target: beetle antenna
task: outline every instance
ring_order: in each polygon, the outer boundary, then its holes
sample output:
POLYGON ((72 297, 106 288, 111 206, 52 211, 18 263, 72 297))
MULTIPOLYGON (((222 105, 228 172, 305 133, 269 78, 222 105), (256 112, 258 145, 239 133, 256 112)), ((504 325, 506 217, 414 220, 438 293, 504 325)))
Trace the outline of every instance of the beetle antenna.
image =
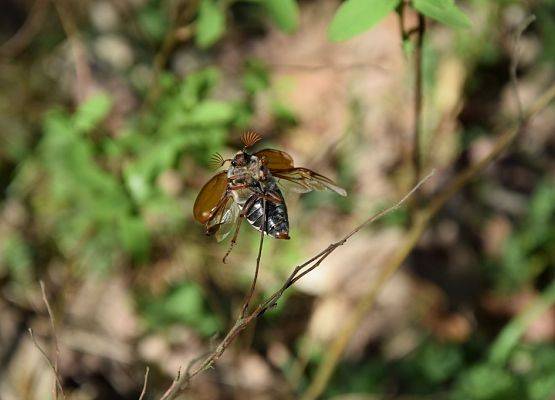
POLYGON ((232 161, 229 159, 224 159, 223 157, 220 153, 216 152, 210 158, 208 162, 208 164, 209 168, 214 169, 220 168, 222 166, 228 161, 232 161))
POLYGON ((246 131, 241 137, 241 141, 244 145, 244 149, 246 149, 252 146, 262 139, 262 136, 258 133, 254 131, 246 131))

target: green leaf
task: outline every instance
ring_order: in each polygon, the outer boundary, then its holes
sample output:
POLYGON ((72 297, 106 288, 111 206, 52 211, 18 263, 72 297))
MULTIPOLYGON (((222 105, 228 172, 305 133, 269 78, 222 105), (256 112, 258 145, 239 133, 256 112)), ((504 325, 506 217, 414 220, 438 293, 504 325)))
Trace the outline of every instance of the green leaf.
POLYGON ((163 11, 163 7, 158 6, 153 2, 151 2, 139 11, 137 21, 142 32, 146 33, 151 38, 161 42, 164 38, 170 25, 167 17, 163 11))
POLYGON ((517 345, 520 339, 532 323, 554 306, 555 302, 555 280, 542 292, 542 295, 533 300, 531 304, 521 312, 506 325, 493 343, 490 349, 490 360, 492 364, 496 364, 501 366, 505 364, 510 354, 517 345))
POLYGON ((452 398, 456 399, 491 400, 515 400, 523 398, 519 389, 517 378, 508 371, 502 368, 486 364, 481 364, 462 373, 458 378, 452 398))
POLYGON ((29 282, 32 274, 31 268, 33 264, 31 249, 22 236, 18 233, 13 233, 15 234, 8 235, 3 241, 0 254, 0 265, 5 264, 9 267, 13 278, 18 281, 29 282))
POLYGON ((246 91, 252 94, 267 89, 270 85, 270 81, 269 74, 267 69, 261 61, 255 59, 247 61, 245 70, 243 78, 243 85, 246 91))
POLYGON ((87 132, 91 130, 106 117, 111 108, 112 102, 109 96, 103 93, 101 93, 90 98, 80 106, 73 117, 73 121, 75 129, 80 132, 87 132))
POLYGON ((214 334, 220 327, 220 323, 214 314, 210 313, 205 304, 202 291, 196 282, 187 282, 173 289, 164 298, 158 299, 145 299, 145 308, 144 313, 150 325, 157 328, 174 323, 184 323, 192 327, 204 336, 209 336, 214 334))
POLYGON ((463 356, 461 350, 455 346, 430 342, 417 351, 417 364, 421 373, 429 382, 437 384, 445 381, 455 375, 463 364, 463 356))
POLYGON ((402 46, 404 54, 408 57, 409 56, 414 52, 414 46, 413 42, 409 39, 405 39, 402 43, 402 46))
POLYGON ((196 42, 199 47, 203 48, 207 48, 211 46, 220 39, 225 29, 225 14, 221 7, 216 4, 214 0, 202 0, 200 5, 196 28, 196 42))
POLYGON ((134 259, 140 262, 147 261, 150 244, 150 239, 148 230, 143 220, 138 217, 132 216, 123 218, 120 222, 120 237, 124 248, 132 255, 134 259))
POLYGON ((291 33, 295 31, 298 25, 299 19, 299 11, 298 6, 295 0, 264 0, 262 3, 265 7, 269 16, 281 30, 287 33, 291 33))
POLYGON ((341 41, 349 39, 368 30, 374 26, 384 18, 388 14, 397 7, 401 0, 347 0, 338 9, 330 25, 328 32, 329 39, 333 41, 341 41))
POLYGON ((205 100, 197 105, 191 112, 189 116, 189 125, 200 125, 204 126, 226 124, 232 120, 235 114, 233 105, 231 103, 213 100, 205 100))
POLYGON ((439 22, 454 28, 469 28, 471 25, 469 18, 457 7, 453 0, 413 0, 413 5, 415 9, 424 15, 439 22))

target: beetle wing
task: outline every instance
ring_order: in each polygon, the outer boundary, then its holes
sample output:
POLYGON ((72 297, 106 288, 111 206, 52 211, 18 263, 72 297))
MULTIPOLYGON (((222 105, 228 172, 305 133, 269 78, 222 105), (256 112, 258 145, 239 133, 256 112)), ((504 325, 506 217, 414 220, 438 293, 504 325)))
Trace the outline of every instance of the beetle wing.
POLYGON ((281 183, 295 191, 302 193, 305 193, 314 190, 323 190, 328 189, 334 191, 342 196, 346 196, 346 191, 342 188, 338 186, 330 179, 307 168, 291 168, 289 169, 272 171, 272 175, 279 179, 283 180, 281 183))
POLYGON ((259 158, 263 158, 267 167, 272 173, 275 171, 286 170, 294 168, 293 160, 291 156, 285 152, 273 149, 263 149, 253 154, 259 158))
POLYGON ((238 217, 240 213, 240 207, 234 200, 232 196, 227 196, 226 200, 216 212, 213 218, 206 224, 207 232, 211 234, 215 232, 216 241, 220 242, 225 239, 236 225, 238 217))
POLYGON ((227 185, 227 175, 225 171, 223 171, 211 178, 203 187, 196 198, 193 209, 194 218, 200 223, 205 224, 211 220, 226 200, 225 200, 227 185))

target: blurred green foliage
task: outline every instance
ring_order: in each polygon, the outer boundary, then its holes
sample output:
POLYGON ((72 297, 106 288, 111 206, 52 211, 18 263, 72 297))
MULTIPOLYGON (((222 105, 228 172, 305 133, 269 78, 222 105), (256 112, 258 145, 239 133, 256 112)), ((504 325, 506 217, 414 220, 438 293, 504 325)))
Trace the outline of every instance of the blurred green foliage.
POLYGON ((226 15, 230 7, 235 3, 243 2, 249 6, 263 10, 268 17, 276 24, 278 28, 287 33, 291 33, 295 31, 298 25, 299 12, 296 0, 237 0, 233 1, 213 0, 201 0, 196 21, 196 44, 201 48, 207 48, 215 44, 222 36, 225 32, 226 28, 226 15))
MULTIPOLYGON (((157 179, 163 172, 176 167, 180 156, 196 157, 199 164, 206 163, 206 155, 221 149, 226 139, 228 130, 235 128, 244 128, 250 119, 251 110, 247 101, 220 101, 209 97, 212 90, 217 84, 220 75, 216 69, 208 68, 179 81, 169 75, 163 77, 164 93, 151 113, 143 116, 113 136, 101 134, 101 127, 111 108, 111 99, 105 94, 96 95, 83 104, 72 114, 60 109, 50 111, 44 118, 42 135, 35 151, 23 159, 18 172, 9 188, 10 193, 17 197, 28 198, 37 217, 44 225, 44 234, 54 239, 57 249, 68 258, 78 257, 86 268, 97 271, 105 271, 123 256, 141 263, 147 261, 153 237, 163 230, 178 228, 184 224, 187 213, 182 209, 179 199, 165 193, 157 183, 157 179)), ((8 252, 12 264, 22 267, 29 264, 19 241, 14 238, 8 252)), ((262 82, 255 90, 265 88, 262 82)))
POLYGON ((554 182, 550 179, 540 183, 532 195, 526 215, 523 220, 505 241, 503 253, 500 259, 488 260, 487 265, 493 280, 499 289, 505 292, 515 290, 532 281, 552 266, 555 259, 555 187, 554 182))
POLYGON ((160 330, 165 328, 169 325, 176 323, 188 325, 205 337, 209 337, 219 332, 222 328, 222 324, 216 316, 210 312, 209 308, 204 302, 204 296, 200 287, 194 282, 184 282, 178 286, 173 288, 165 293, 163 297, 147 296, 139 297, 138 301, 139 307, 149 329, 156 330, 160 330))
MULTIPOLYGON (((217 93, 222 73, 215 67, 199 68, 182 79, 171 73, 162 73, 156 81, 162 91, 156 102, 128 119, 118 129, 109 128, 115 100, 109 92, 98 93, 74 110, 49 103, 36 140, 24 135, 10 134, 12 139, 5 143, 3 156, 15 165, 4 196, 29 207, 33 229, 8 231, 0 245, 1 276, 22 285, 30 285, 43 267, 44 247, 79 267, 78 273, 109 273, 120 265, 139 266, 148 263, 167 233, 182 238, 190 226, 190 208, 199 188, 171 193, 159 182, 164 173, 174 172, 186 187, 205 166, 209 155, 226 147, 231 132, 247 129, 252 120, 256 95, 270 88, 271 77, 261 61, 246 60, 239 82, 243 85, 233 100, 217 93)), ((387 394, 392 383, 403 392, 451 399, 499 400, 503 399, 548 400, 555 392, 555 348, 550 344, 526 345, 512 341, 502 348, 503 363, 493 362, 485 357, 512 326, 508 324, 489 338, 477 333, 465 343, 450 343, 427 337, 401 359, 391 360, 374 349, 360 363, 342 363, 327 391, 327 397, 347 393, 387 394)), ((482 257, 491 288, 510 293, 534 286, 541 276, 551 276, 555 257, 555 184, 547 173, 534 188, 523 217, 515 222, 499 257, 482 257)), ((138 311, 148 330, 162 330, 173 324, 187 324, 205 338, 223 330, 227 322, 209 306, 203 286, 194 280, 175 283, 159 294, 136 293, 138 311)), ((239 4, 258 20, 268 19, 286 34, 297 30, 300 10, 295 0, 201 0, 193 21, 195 28, 194 45, 199 52, 212 48, 234 27, 233 8, 239 4)), ((329 37, 335 41, 345 40, 370 29, 398 7, 400 0, 345 0, 329 24, 329 37)), ((469 18, 455 5, 459 3, 484 6, 485 1, 457 2, 450 0, 414 0, 409 3, 427 17, 454 28, 469 28, 469 18)), ((456 49, 469 64, 495 65, 503 51, 492 42, 484 41, 469 29, 455 35, 456 49)), ((137 14, 138 25, 150 41, 162 44, 171 25, 164 1, 147 1, 137 14)), ((542 61, 555 60, 555 2, 538 6, 538 30, 542 36, 542 61)), ((279 246, 285 250, 271 264, 277 274, 285 274, 304 254, 305 227, 299 226, 295 240, 279 246)), ((308 215, 324 204, 348 215, 358 199, 319 193, 302 196, 303 211, 308 215)), ((276 130, 296 123, 295 111, 270 93, 271 110, 276 130)), ((441 55, 433 47, 424 47, 425 85, 432 88, 441 55)), ((337 161, 341 181, 348 186, 356 184, 356 169, 340 154, 337 161)), ((266 315, 267 324, 279 324, 292 293, 288 292, 266 315)), ((461 150, 467 150, 475 138, 490 134, 484 127, 470 126, 461 135, 461 150)), ((403 226, 408 220, 408 211, 404 208, 388 215, 381 224, 403 226)), ((308 373, 300 379, 306 384, 326 348, 311 351, 308 373)), ((255 249, 260 237, 252 231, 243 235, 245 245, 255 249)), ((468 83, 469 90, 479 90, 485 78, 477 73, 468 83)), ((4 128, 10 132, 21 132, 23 123, 8 122, 4 128)), ((276 254, 277 243, 266 241, 265 254, 276 254)), ((247 288, 250 274, 236 279, 247 288)))
MULTIPOLYGON (((362 0, 346 0, 338 9, 330 25, 328 33, 329 37, 332 41, 341 41, 349 39, 366 31, 372 28, 382 20, 392 11, 401 7, 401 0, 376 0, 372 1, 362 0)), ((471 25, 469 18, 459 9, 453 0, 411 0, 408 4, 423 15, 431 19, 454 28, 469 28, 471 25)), ((404 45, 408 46, 409 41, 404 41, 404 45)))

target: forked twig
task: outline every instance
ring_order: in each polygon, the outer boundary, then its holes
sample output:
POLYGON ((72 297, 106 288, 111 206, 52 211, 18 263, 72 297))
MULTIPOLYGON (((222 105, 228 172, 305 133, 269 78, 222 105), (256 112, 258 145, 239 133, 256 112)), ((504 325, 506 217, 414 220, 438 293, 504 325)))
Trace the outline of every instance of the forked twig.
MULTIPOLYGON (((47 362, 50 367, 54 373, 55 377, 56 385, 61 394, 63 399, 65 399, 65 396, 59 375, 56 370, 56 368, 45 351, 39 344, 35 337, 33 332, 31 328, 29 328, 28 331, 33 342, 35 346, 39 351, 47 362)), ((53 397, 57 400, 57 390, 54 390, 53 397)))
MULTIPOLYGON (((172 382, 172 384, 166 391, 160 399, 161 400, 168 400, 176 397, 170 397, 175 389, 179 383, 181 379, 181 367, 179 367, 178 371, 176 376, 172 382)), ((188 374, 189 373, 185 374, 188 375, 188 374)))
POLYGON ((55 355, 54 362, 54 371, 57 376, 59 374, 58 365, 60 352, 57 333, 55 325, 55 321, 51 307, 47 298, 44 282, 41 280, 39 282, 41 289, 43 302, 45 303, 49 317, 49 320, 53 338, 55 355))
POLYGON ((385 215, 401 207, 415 191, 419 189, 433 174, 433 171, 423 179, 410 191, 400 200, 393 205, 371 216, 348 233, 343 238, 327 247, 304 263, 296 267, 279 289, 256 307, 253 311, 240 317, 215 349, 204 360, 200 366, 190 372, 176 378, 160 400, 171 400, 176 398, 184 389, 188 387, 193 377, 210 368, 221 356, 241 332, 254 320, 266 312, 269 308, 273 307, 288 288, 308 273, 319 266, 333 251, 344 244, 353 236, 366 226, 374 222, 385 215))
POLYGON ((59 375, 59 370, 58 365, 60 352, 58 339, 54 316, 46 293, 44 282, 41 280, 39 282, 41 289, 42 299, 46 307, 49 318, 50 326, 53 339, 54 355, 54 362, 52 362, 46 353, 38 344, 31 329, 28 330, 35 345, 46 359, 53 371, 56 379, 56 382, 53 388, 53 398, 56 400, 58 397, 58 389, 64 399, 65 396, 59 375))

